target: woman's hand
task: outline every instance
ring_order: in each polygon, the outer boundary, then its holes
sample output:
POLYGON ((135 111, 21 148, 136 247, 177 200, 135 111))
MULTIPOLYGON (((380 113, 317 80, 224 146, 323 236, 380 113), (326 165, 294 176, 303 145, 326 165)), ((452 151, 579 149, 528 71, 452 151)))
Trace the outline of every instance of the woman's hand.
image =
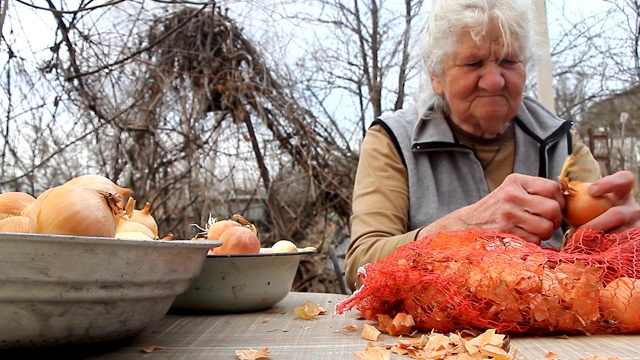
POLYGON ((449 214, 423 229, 425 233, 455 228, 479 228, 514 234, 531 243, 540 244, 542 240, 547 240, 552 236, 554 229, 560 227, 563 221, 562 212, 565 202, 559 183, 548 179, 520 174, 510 174, 499 187, 479 201, 449 214))
POLYGON ((633 197, 633 186, 635 181, 635 177, 630 171, 620 171, 605 177, 593 183, 589 188, 589 193, 593 196, 600 196, 609 194, 613 202, 613 207, 603 213, 583 226, 597 231, 601 231, 611 233, 623 231, 627 229, 640 227, 640 206, 633 197))

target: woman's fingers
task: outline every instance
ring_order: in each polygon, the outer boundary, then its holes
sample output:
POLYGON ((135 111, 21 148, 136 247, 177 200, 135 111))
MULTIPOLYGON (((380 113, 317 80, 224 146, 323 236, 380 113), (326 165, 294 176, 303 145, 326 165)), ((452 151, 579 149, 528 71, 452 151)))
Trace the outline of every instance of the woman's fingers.
POLYGON ((636 177, 630 171, 620 171, 605 177, 593 183, 589 188, 590 195, 595 196, 602 196, 606 194, 613 194, 616 200, 623 201, 630 196, 633 186, 636 177))
POLYGON ((519 174, 513 174, 508 176, 500 187, 494 191, 493 196, 497 197, 494 215, 497 222, 497 227, 502 231, 507 231, 519 236, 527 241, 538 244, 543 240, 549 239, 555 229, 562 225, 562 209, 564 205, 564 199, 558 183, 551 180, 519 174))

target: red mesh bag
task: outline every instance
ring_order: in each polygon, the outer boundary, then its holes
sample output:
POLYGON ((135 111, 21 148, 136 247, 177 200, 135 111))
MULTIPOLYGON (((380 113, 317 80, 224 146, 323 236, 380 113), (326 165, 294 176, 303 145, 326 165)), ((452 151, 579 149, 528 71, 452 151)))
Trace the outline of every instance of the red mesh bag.
POLYGON ((436 233, 398 248, 391 255, 359 268, 362 286, 345 300, 336 305, 336 313, 342 313, 355 307, 369 320, 377 321, 379 315, 394 316, 399 313, 409 313, 413 318, 417 329, 426 331, 449 332, 467 329, 485 330, 494 329, 502 333, 512 335, 635 333, 640 332, 640 279, 640 229, 631 229, 622 233, 607 235, 586 229, 577 231, 560 252, 528 243, 514 235, 484 230, 465 230, 436 233))

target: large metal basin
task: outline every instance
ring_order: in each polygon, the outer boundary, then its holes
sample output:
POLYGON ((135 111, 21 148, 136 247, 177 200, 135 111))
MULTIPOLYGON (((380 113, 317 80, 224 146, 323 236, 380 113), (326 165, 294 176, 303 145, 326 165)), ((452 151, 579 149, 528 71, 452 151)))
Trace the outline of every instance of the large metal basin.
POLYGON ((201 241, 179 240, 167 241, 122 239, 29 234, 0 233, 0 348, 15 348, 53 346, 108 341, 136 335, 160 319, 168 310, 176 296, 185 291, 193 279, 199 275, 209 248, 220 245, 220 241, 201 241))

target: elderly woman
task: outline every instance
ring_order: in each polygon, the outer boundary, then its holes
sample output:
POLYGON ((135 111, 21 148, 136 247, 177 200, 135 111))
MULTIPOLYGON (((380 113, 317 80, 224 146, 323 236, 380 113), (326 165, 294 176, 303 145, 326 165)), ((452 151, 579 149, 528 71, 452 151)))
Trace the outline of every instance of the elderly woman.
POLYGON ((346 272, 348 284, 356 286, 358 267, 386 256, 402 245, 438 231, 468 228, 479 228, 515 234, 527 241, 549 247, 560 247, 564 231, 562 211, 566 203, 557 180, 563 164, 569 154, 576 155, 579 171, 569 175, 571 179, 596 182, 589 189, 592 195, 611 193, 615 203, 614 207, 585 225, 597 230, 612 232, 640 225, 640 207, 632 197, 633 175, 625 171, 600 179, 599 166, 570 123, 558 118, 535 100, 523 95, 528 65, 534 52, 532 6, 527 0, 436 0, 422 39, 422 58, 429 81, 416 105, 382 116, 374 121, 363 140, 354 188, 351 227, 352 239, 346 256, 346 272))

